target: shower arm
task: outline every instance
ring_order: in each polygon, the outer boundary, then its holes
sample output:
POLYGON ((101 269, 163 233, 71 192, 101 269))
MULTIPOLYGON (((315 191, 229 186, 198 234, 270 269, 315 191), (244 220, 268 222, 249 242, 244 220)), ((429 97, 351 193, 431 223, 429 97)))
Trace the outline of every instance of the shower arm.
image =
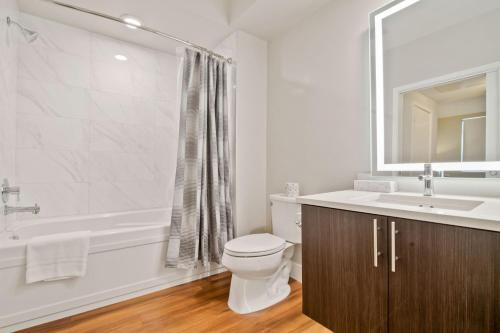
POLYGON ((33 41, 38 37, 38 33, 25 27, 11 18, 10 16, 7 16, 6 20, 9 27, 12 25, 13 25, 17 26, 20 30, 21 32, 27 40, 28 42, 32 42, 33 41))
POLYGON ((9 26, 14 25, 18 27, 21 31, 24 31, 29 30, 27 29, 23 26, 17 22, 13 20, 10 16, 7 16, 7 25, 9 26))
POLYGON ((10 16, 7 16, 7 25, 10 26, 13 24, 17 26, 18 27, 23 30, 25 28, 23 27, 18 23, 16 21, 12 20, 10 16))

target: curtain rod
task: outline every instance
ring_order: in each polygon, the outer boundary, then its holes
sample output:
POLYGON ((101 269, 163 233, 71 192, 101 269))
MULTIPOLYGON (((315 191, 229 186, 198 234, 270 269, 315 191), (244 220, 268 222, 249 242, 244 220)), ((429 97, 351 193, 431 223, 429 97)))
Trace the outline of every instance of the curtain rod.
MULTIPOLYGON (((227 58, 221 55, 216 53, 211 50, 193 43, 174 36, 154 29, 146 26, 134 26, 138 29, 152 33, 162 37, 170 39, 178 42, 190 47, 207 53, 230 63, 232 62, 232 58, 227 58)), ((119 18, 99 12, 81 7, 57 1, 58 0, 43 0, 59 6, 96 16, 113 21, 123 24, 128 24, 119 18)))

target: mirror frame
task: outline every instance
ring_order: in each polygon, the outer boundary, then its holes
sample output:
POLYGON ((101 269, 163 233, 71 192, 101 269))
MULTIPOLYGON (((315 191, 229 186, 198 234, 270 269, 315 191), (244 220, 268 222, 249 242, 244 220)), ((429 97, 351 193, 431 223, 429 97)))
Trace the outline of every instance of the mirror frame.
MULTIPOLYGON (((371 154, 372 174, 381 173, 386 175, 388 171, 393 173, 402 172, 409 172, 422 171, 424 168, 424 163, 385 163, 385 126, 384 121, 385 117, 384 74, 383 26, 382 23, 384 19, 421 1, 422 0, 395 0, 371 13, 370 16, 370 76, 371 136, 371 154)), ((440 162, 432 163, 433 170, 442 172, 445 171, 457 171, 464 173, 458 177, 467 177, 467 172, 489 171, 493 171, 495 175, 500 168, 500 161, 483 161, 479 162, 440 162)), ((469 70, 468 76, 473 76, 486 71, 491 68, 492 64, 469 70)), ((495 90, 498 94, 496 99, 491 101, 493 103, 500 103, 497 98, 500 94, 500 71, 498 73, 495 90)), ((445 82, 455 81, 448 76, 444 76, 439 78, 430 79, 435 82, 441 80, 445 82)))

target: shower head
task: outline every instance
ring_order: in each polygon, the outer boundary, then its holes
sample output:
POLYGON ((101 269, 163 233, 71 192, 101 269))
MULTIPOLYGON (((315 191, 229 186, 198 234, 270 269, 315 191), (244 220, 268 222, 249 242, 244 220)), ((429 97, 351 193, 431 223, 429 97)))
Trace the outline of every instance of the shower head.
POLYGON ((13 20, 9 17, 7 17, 7 25, 10 26, 13 24, 17 26, 21 31, 27 42, 30 43, 34 42, 38 37, 39 35, 38 33, 32 30, 28 29, 24 27, 20 24, 13 20))

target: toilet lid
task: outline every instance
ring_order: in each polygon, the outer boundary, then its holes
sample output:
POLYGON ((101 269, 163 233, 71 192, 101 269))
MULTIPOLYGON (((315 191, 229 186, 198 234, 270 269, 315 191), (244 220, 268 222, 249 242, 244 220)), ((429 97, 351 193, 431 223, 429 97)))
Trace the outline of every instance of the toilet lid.
POLYGON ((266 233, 261 234, 256 234, 248 235, 236 238, 226 243, 225 248, 226 253, 233 256, 261 256, 273 254, 284 249, 286 244, 286 241, 276 236, 266 233))

